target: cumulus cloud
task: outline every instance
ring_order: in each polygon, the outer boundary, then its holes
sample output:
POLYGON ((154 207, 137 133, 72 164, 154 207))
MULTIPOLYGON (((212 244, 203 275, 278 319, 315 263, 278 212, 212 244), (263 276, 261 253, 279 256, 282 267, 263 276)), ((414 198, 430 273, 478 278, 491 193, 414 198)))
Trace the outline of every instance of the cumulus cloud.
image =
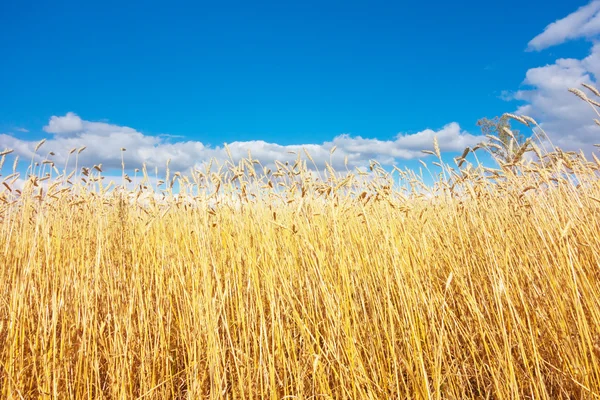
POLYGON ((553 144, 566 150, 591 150, 591 145, 598 142, 600 132, 592 119, 599 118, 590 106, 567 91, 570 87, 580 87, 581 83, 595 84, 592 78, 592 74, 584 67, 582 61, 570 59, 560 59, 551 65, 530 69, 527 73, 524 83, 532 86, 532 89, 520 90, 515 93, 514 98, 525 101, 524 105, 520 106, 516 113, 530 116, 540 122, 543 129, 549 137, 553 144))
POLYGON ((590 38, 600 33, 600 0, 595 0, 585 6, 583 6, 569 15, 548 25, 541 34, 538 35, 529 42, 527 49, 530 51, 539 51, 555 45, 557 45, 576 38, 590 38))
MULTIPOLYGON (((600 129, 592 119, 600 117, 589 105, 567 91, 570 87, 584 90, 580 84, 585 83, 596 86, 600 72, 600 44, 593 44, 588 56, 582 59, 568 58, 557 59, 554 63, 539 67, 529 69, 523 82, 525 87, 512 94, 510 98, 526 102, 515 113, 531 116, 537 120, 554 145, 566 150, 583 150, 589 154, 593 149, 592 145, 600 142, 600 129)), ((549 26, 529 43, 529 49, 540 50, 576 38, 588 38, 595 41, 600 33, 600 0, 596 0, 549 26)))
POLYGON ((437 137, 440 148, 444 151, 463 151, 467 146, 471 146, 482 141, 482 138, 462 131, 458 123, 453 122, 445 126, 440 130, 436 131, 429 129, 413 134, 400 134, 396 136, 395 140, 385 141, 374 139, 366 139, 359 137, 354 138, 348 135, 343 135, 339 136, 333 140, 333 144, 347 153, 352 154, 359 154, 364 158, 392 160, 401 159, 413 159, 422 156, 421 150, 426 149, 431 149, 435 137, 437 137))
MULTIPOLYGON (((226 149, 221 146, 208 146, 199 141, 179 140, 163 135, 156 136, 146 135, 133 128, 102 122, 86 121, 71 112, 63 116, 53 116, 44 130, 51 135, 38 153, 42 156, 50 151, 56 154, 53 159, 60 165, 66 161, 70 150, 86 146, 86 150, 80 154, 79 165, 89 165, 102 163, 105 169, 121 169, 121 155, 128 168, 139 168, 144 162, 149 168, 164 167, 169 159, 171 170, 185 172, 191 168, 199 166, 211 159, 222 161, 229 159, 226 149), (126 149, 123 155, 120 148, 126 149)), ((369 160, 376 160, 386 164, 393 164, 400 160, 412 159, 425 156, 420 150, 432 148, 434 136, 438 138, 441 151, 461 151, 467 146, 472 146, 482 141, 482 138, 463 131, 457 123, 451 123, 436 131, 428 129, 412 134, 400 134, 391 140, 366 139, 358 136, 342 135, 336 137, 332 140, 317 144, 284 145, 257 140, 251 141, 229 143, 228 147, 235 162, 248 156, 248 152, 265 166, 272 166, 275 161, 293 161, 298 153, 308 152, 319 169, 323 168, 326 162, 331 162, 336 169, 344 169, 346 159, 350 168, 367 165, 369 160), (334 146, 338 147, 332 155, 330 151, 334 146)), ((0 148, 11 148, 19 155, 28 159, 34 156, 34 150, 37 142, 24 140, 12 135, 0 134, 0 148)), ((312 163, 308 160, 308 165, 312 168, 312 163)))
POLYGON ((82 120, 79 116, 72 112, 68 112, 66 115, 61 117, 57 116, 52 116, 47 126, 43 128, 45 132, 57 134, 70 134, 82 131, 84 129, 84 125, 82 120))

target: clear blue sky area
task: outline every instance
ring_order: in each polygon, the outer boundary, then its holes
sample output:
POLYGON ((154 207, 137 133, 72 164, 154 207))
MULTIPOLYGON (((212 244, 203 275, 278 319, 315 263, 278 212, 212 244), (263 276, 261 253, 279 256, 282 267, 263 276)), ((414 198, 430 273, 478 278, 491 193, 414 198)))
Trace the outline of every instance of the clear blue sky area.
POLYGON ((284 144, 322 143, 342 133, 384 139, 429 128, 438 129, 451 121, 476 134, 475 120, 513 110, 517 106, 499 99, 502 90, 517 90, 529 68, 551 63, 563 54, 570 57, 584 56, 590 47, 576 41, 542 52, 525 52, 526 44, 551 22, 565 16, 588 1, 511 0, 507 1, 444 1, 412 2, 353 1, 171 2, 3 1, 0 5, 0 132, 20 127, 30 129, 29 137, 40 135, 50 116, 73 111, 86 120, 108 120, 114 124, 130 126, 146 134, 171 134, 214 144, 257 139, 284 144))

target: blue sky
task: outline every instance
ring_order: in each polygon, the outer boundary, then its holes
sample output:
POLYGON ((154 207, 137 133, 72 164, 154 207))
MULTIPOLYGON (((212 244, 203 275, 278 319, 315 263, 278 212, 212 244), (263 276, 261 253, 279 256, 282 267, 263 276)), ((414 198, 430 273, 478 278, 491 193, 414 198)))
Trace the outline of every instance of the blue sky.
POLYGON ((103 122, 115 127, 129 127, 148 137, 164 134, 181 136, 161 139, 160 143, 188 141, 201 142, 204 146, 257 140, 284 145, 331 142, 340 135, 385 141, 394 139, 399 133, 413 134, 429 128, 436 131, 455 121, 464 131, 477 135, 476 120, 515 110, 526 98, 518 95, 529 69, 551 65, 562 57, 581 60, 590 53, 590 37, 578 36, 543 51, 525 51, 529 42, 552 23, 587 5, 587 1, 514 0, 499 2, 466 1, 458 2, 305 1, 301 2, 138 2, 3 2, 0 6, 0 72, 0 130, 8 145, 62 134, 46 129, 50 118, 73 112, 84 121, 103 122), (520 101, 501 100, 503 90, 520 101))

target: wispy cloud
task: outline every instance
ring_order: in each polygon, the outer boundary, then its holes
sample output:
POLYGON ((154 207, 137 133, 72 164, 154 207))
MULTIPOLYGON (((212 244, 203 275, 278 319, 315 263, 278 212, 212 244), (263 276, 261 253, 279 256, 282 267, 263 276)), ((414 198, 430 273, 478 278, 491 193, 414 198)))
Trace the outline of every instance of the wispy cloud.
POLYGON ((532 51, 540 51, 549 47, 563 43, 569 40, 580 38, 590 38, 600 33, 600 0, 595 0, 587 5, 580 8, 567 16, 548 25, 544 31, 531 40, 528 44, 527 50, 532 51))
MULTIPOLYGON (((88 147, 80 156, 81 163, 88 165, 102 163, 106 169, 121 167, 121 148, 127 148, 123 155, 127 166, 134 169, 145 163, 150 167, 162 167, 171 159, 171 168, 182 172, 199 165, 211 159, 224 160, 228 159, 227 151, 221 146, 209 146, 199 141, 172 140, 172 137, 146 135, 133 128, 102 122, 86 121, 74 113, 70 112, 63 116, 53 116, 43 130, 50 134, 40 152, 45 153, 51 151, 55 153, 54 160, 65 163, 70 149, 88 147)), ((366 165, 369 160, 377 160, 386 164, 393 164, 400 160, 414 159, 425 156, 420 150, 432 148, 434 137, 437 137, 441 151, 462 151, 465 147, 474 145, 482 140, 481 136, 472 135, 462 130, 458 124, 453 122, 437 130, 428 129, 412 134, 398 134, 393 140, 383 140, 347 135, 341 135, 323 143, 311 144, 284 145, 257 140, 229 143, 228 147, 235 161, 247 156, 248 152, 265 166, 271 165, 277 160, 284 162, 293 160, 295 156, 289 152, 302 152, 305 148, 314 160, 319 169, 324 167, 326 162, 332 162, 335 169, 343 169, 347 158, 349 168, 366 165), (335 145, 337 148, 333 155, 329 152, 335 145)), ((12 135, 0 134, 0 146, 14 149, 15 153, 28 158, 32 156, 37 142, 24 140, 12 135)))
POLYGON ((20 127, 15 129, 15 130, 19 132, 26 133, 30 132, 29 131, 29 130, 25 128, 20 127))

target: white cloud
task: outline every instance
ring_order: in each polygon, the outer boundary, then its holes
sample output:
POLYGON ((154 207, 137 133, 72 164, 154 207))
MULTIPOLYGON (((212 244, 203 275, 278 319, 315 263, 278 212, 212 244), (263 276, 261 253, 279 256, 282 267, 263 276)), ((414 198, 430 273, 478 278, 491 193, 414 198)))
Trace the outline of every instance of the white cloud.
POLYGON ((19 132, 26 133, 30 132, 29 131, 28 129, 19 127, 19 128, 14 129, 19 132))
MULTIPOLYGON (((64 116, 53 116, 44 130, 51 135, 37 154, 44 155, 51 151, 55 153, 54 159, 58 166, 63 166, 71 149, 86 146, 86 150, 80 154, 79 165, 89 166, 102 163, 105 169, 121 169, 121 148, 127 148, 123 154, 126 168, 138 168, 145 162, 149 168, 159 167, 164 170, 167 160, 171 159, 170 169, 184 172, 211 159, 224 161, 229 158, 224 148, 208 146, 198 141, 177 141, 170 137, 146 135, 132 128, 101 122, 85 121, 71 111, 64 116)), ((335 169, 345 169, 344 161, 347 156, 349 168, 367 165, 368 161, 373 159, 388 164, 403 160, 423 157, 422 149, 432 149, 433 139, 436 135, 442 151, 462 151, 465 147, 474 145, 483 139, 479 136, 475 136, 461 130, 457 123, 451 123, 436 131, 429 129, 413 134, 400 134, 393 140, 368 139, 346 135, 337 136, 331 141, 315 144, 283 145, 261 141, 232 142, 228 146, 235 161, 248 156, 248 152, 265 166, 272 166, 275 160, 284 161, 293 161, 296 157, 292 152, 301 153, 304 159, 303 148, 308 151, 319 169, 323 168, 326 162, 331 161, 335 169), (331 156, 330 149, 337 145, 337 149, 331 156)), ((13 148, 16 154, 29 160, 33 155, 37 142, 22 140, 11 135, 3 134, 0 138, 0 148, 13 148)), ((70 165, 73 166, 74 155, 70 155, 70 165)), ((312 167, 312 163, 307 160, 308 167, 312 167)))
POLYGON ((360 137, 353 138, 347 135, 339 136, 333 140, 333 144, 347 153, 354 154, 359 154, 365 157, 376 159, 413 159, 422 156, 421 150, 426 149, 431 149, 435 137, 437 137, 440 148, 444 151, 461 151, 468 146, 471 146, 481 141, 481 137, 472 135, 461 130, 459 125, 455 122, 445 125, 440 131, 435 131, 428 129, 422 131, 414 134, 398 134, 395 140, 385 141, 374 139, 364 139, 360 137))
POLYGON ((65 116, 61 117, 55 116, 51 117, 48 125, 43 128, 45 132, 57 134, 70 134, 82 131, 84 127, 82 119, 77 115, 72 112, 68 112, 65 116))
POLYGON ((557 45, 576 38, 590 38, 600 33, 600 0, 595 0, 587 5, 580 8, 566 17, 549 24, 542 33, 533 38, 528 44, 528 51, 539 51, 555 45, 557 45))
MULTIPOLYGON (((554 145, 566 150, 583 150, 589 154, 593 149, 592 145, 600 142, 600 129, 592 119, 600 117, 587 103, 568 92, 568 88, 578 88, 587 92, 589 96, 595 97, 580 85, 584 83, 596 86, 600 72, 600 44, 593 44, 588 56, 582 59, 567 58, 557 59, 554 63, 528 70, 523 84, 528 87, 512 94, 512 98, 526 102, 515 113, 531 116, 538 121, 554 145)), ((529 48, 538 50, 579 37, 594 39, 600 34, 600 0, 595 0, 566 17, 548 26, 543 33, 535 37, 529 44, 529 48)))

